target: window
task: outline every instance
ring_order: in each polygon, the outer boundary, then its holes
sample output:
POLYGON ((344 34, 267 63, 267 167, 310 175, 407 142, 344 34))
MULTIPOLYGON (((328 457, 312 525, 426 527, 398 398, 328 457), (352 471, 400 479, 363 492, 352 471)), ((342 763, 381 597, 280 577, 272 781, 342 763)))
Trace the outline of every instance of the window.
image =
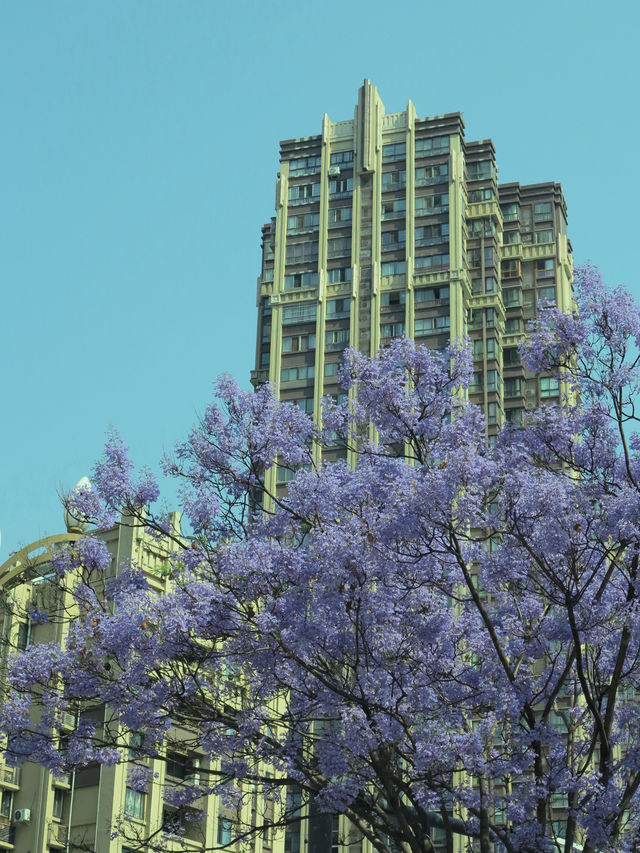
POLYGON ((503 350, 503 362, 505 366, 515 366, 520 365, 520 358, 519 351, 517 347, 505 347, 503 350))
POLYGON ((491 308, 487 308, 485 312, 485 321, 487 327, 491 327, 495 326, 495 309, 491 308))
POLYGON ((333 179, 329 181, 329 188, 330 198, 339 198, 344 197, 352 193, 353 189, 353 178, 345 178, 333 179))
POLYGON ((501 205, 501 209, 503 217, 503 222, 510 222, 518 220, 518 207, 517 203, 508 203, 510 204, 501 205))
POLYGON ((419 226, 415 228, 415 241, 416 247, 424 247, 448 242, 449 236, 449 223, 438 223, 438 224, 419 226))
POLYGON ((316 318, 316 304, 309 302, 302 302, 297 304, 284 306, 282 313, 282 325, 306 322, 315 322, 316 318))
POLYGON ((555 302, 556 300, 556 289, 554 284, 550 286, 540 287, 537 289, 537 293, 538 299, 542 301, 555 302))
POLYGON ((489 402, 487 406, 487 423, 490 425, 494 425, 498 423, 498 408, 497 403, 493 402, 489 402))
POLYGON ((478 393, 482 391, 484 386, 484 379, 482 370, 474 372, 472 377, 472 381, 469 387, 469 393, 478 393))
POLYGON ((381 264, 381 276, 384 277, 398 275, 406 273, 406 261, 396 261, 394 262, 386 262, 381 264))
POLYGON ((540 380, 540 397, 543 398, 554 397, 559 395, 559 382, 557 378, 551 377, 542 377, 540 380))
POLYGON ((312 184, 302 184, 290 186, 288 195, 289 203, 293 205, 313 202, 318 200, 320 193, 320 184, 316 182, 312 184))
POLYGON ((349 329, 338 329, 325 332, 325 344, 328 348, 335 349, 348 347, 349 341, 349 329))
POLYGON ((6 818, 13 818, 13 791, 3 790, 0 799, 0 816, 6 818))
POLYGON ((421 288, 414 290, 414 300, 416 303, 420 303, 424 302, 429 303, 435 302, 436 303, 448 301, 450 292, 448 286, 441 286, 443 287, 421 288))
POLYGON ((338 299, 327 300, 327 319, 333 319, 341 317, 348 317, 350 314, 350 305, 351 301, 350 298, 342 298, 338 299))
POLYGON ((262 278, 263 282, 272 282, 274 279, 274 268, 266 268, 262 274, 262 278))
POLYGON ((470 190, 468 194, 468 203, 477 203, 485 201, 491 201, 494 197, 493 189, 489 188, 481 188, 470 190))
POLYGON ((443 267, 449 265, 450 258, 449 254, 439 254, 423 257, 417 257, 415 260, 415 269, 418 270, 443 267))
POLYGON ((406 209, 406 200, 403 198, 382 202, 381 217, 383 221, 392 219, 403 218, 405 217, 406 209))
POLYGON ((382 238, 382 249, 386 251, 404 249, 406 242, 406 232, 403 228, 399 230, 389 231, 383 231, 381 236, 382 238))
POLYGON ((295 160, 289 161, 290 176, 296 176, 308 174, 313 174, 319 171, 321 166, 321 156, 314 156, 312 157, 300 158, 295 160))
POLYGON ((502 262, 501 272, 504 279, 513 278, 517 278, 521 276, 521 264, 519 259, 513 259, 502 262))
POLYGON ((335 268, 327 270, 327 283, 334 283, 351 281, 352 275, 351 267, 342 267, 340 268, 335 268))
POLYGON ((505 322, 505 334, 514 334, 522 332, 522 323, 520 318, 508 318, 505 322))
POLYGON ((516 407, 514 408, 509 408, 505 410, 505 418, 508 423, 516 424, 518 425, 522 423, 524 413, 524 409, 520 407, 516 407))
POLYGON ((487 360, 495 359, 496 355, 496 343, 497 343, 495 338, 486 338, 487 360))
POLYGON ((416 167, 416 178, 415 183, 417 187, 425 186, 448 181, 449 170, 448 163, 444 163, 425 166, 416 167))
POLYGON ((554 238, 553 237, 553 229, 546 229, 544 230, 539 230, 535 232, 535 243, 552 243, 554 238))
POLYGON ((478 360, 483 358, 484 354, 484 343, 482 339, 473 341, 473 356, 474 360, 478 360))
POLYGON ((510 307, 522 305, 522 291, 519 287, 503 288, 503 298, 505 306, 510 307))
POLYGON ((187 756, 181 753, 171 752, 167 752, 165 766, 165 774, 177 779, 184 780, 186 776, 187 756))
POLYGON ((328 258, 332 258, 348 256, 350 257, 351 253, 351 237, 340 237, 338 238, 333 238, 328 240, 328 258))
POLYGON ((308 397, 306 398, 301 398, 285 401, 295 405, 303 411, 312 414, 314 410, 314 401, 312 397, 308 397))
POLYGON ((504 397, 516 397, 521 396, 521 379, 516 377, 517 378, 504 378, 504 397))
POLYGON ((228 845, 231 843, 232 831, 232 823, 231 819, 219 816, 218 818, 217 833, 217 843, 220 845, 228 845))
POLYGON ((285 382, 305 380, 313 379, 315 374, 315 369, 314 365, 305 365, 297 367, 281 369, 281 382, 285 382))
POLYGON ((416 336, 421 335, 427 335, 432 333, 447 332, 450 328, 450 319, 449 314, 445 316, 430 317, 415 320, 414 329, 414 333, 416 336))
POLYGON ((335 208, 330 208, 328 221, 329 227, 336 226, 347 225, 351 223, 352 219, 352 207, 337 207, 335 208))
POLYGON ((552 219, 552 206, 550 202, 546 202, 544 203, 538 203, 534 205, 534 221, 536 222, 548 220, 552 219))
POLYGON ((468 220, 469 235, 472 237, 477 237, 483 235, 489 237, 496 234, 496 227, 492 219, 488 218, 483 218, 479 219, 468 220))
POLYGON ((485 279, 485 293, 494 293, 497 289, 497 285, 496 280, 494 276, 487 276, 485 279))
POLYGON ((404 305, 406 301, 406 291, 386 291, 381 293, 381 304, 383 307, 404 305))
POLYGON ((340 362, 327 362, 324 366, 324 377, 330 377, 337 376, 338 371, 340 366, 340 362))
POLYGON ((341 152, 336 152, 331 154, 330 159, 330 165, 345 166, 351 166, 353 162, 354 156, 354 151, 343 151, 341 152))
POLYGON ((405 326, 404 322, 397 322, 395 323, 386 323, 381 325, 381 337, 383 338, 402 337, 405 333, 405 326))
POLYGON ((65 791, 61 789, 55 788, 54 793, 52 812, 53 818, 62 819, 64 811, 65 797, 65 791))
POLYGON ((301 352, 315 349, 316 339, 315 333, 308 335, 299 335, 283 337, 283 344, 282 349, 283 353, 297 352, 301 352))
POLYGON ((520 242, 520 232, 517 230, 512 230, 508 231, 504 231, 503 236, 503 244, 506 245, 512 244, 516 244, 520 242))
POLYGON ((383 172, 382 177, 382 192, 404 188, 406 185, 406 170, 393 170, 395 171, 383 172))
POLYGON ((288 243, 286 247, 286 264, 292 264, 307 263, 313 261, 317 261, 318 255, 318 243, 314 241, 306 241, 308 242, 288 243))
POLYGON ((548 259, 540 260, 536 261, 536 279, 554 277, 554 260, 550 258, 548 259))
POLYGON ((498 370, 488 370, 486 376, 487 374, 487 390, 494 391, 498 389, 498 370))
POLYGON ((416 139, 415 144, 415 157, 433 155, 445 152, 449 150, 449 136, 439 136, 430 138, 416 139))
POLYGON ((276 482, 279 484, 287 483, 294 479, 295 475, 295 471, 289 468, 278 465, 276 475, 276 482))
POLYGON ((447 192, 446 194, 437 194, 426 196, 422 196, 416 197, 415 203, 416 215, 424 215, 432 213, 439 213, 448 211, 449 207, 449 196, 447 192))
POLYGON ((469 181, 490 179, 493 175, 492 164, 490 160, 467 162, 467 180, 469 181))
POLYGON ((484 260, 485 266, 494 266, 494 249, 491 247, 485 247, 483 254, 481 249, 478 247, 469 250, 467 254, 469 267, 479 267, 481 263, 481 259, 484 253, 484 260))
POLYGON ((17 642, 17 649, 23 651, 31 644, 31 621, 20 622, 18 627, 17 642))
POLYGON ((318 273, 316 272, 309 271, 286 275, 284 278, 284 286, 285 290, 289 290, 307 288, 316 288, 318 281, 318 273))
POLYGON ((129 751, 128 749, 129 758, 133 760, 144 758, 145 754, 143 749, 144 741, 144 735, 140 732, 132 732, 129 739, 129 751))
POLYGON ((302 233, 308 231, 317 230, 319 226, 319 213, 308 213, 289 216, 287 222, 287 233, 290 234, 302 233))
POLYGON ((383 145, 382 152, 382 163, 403 160, 406 158, 406 143, 395 143, 391 144, 383 145))
POLYGON ((125 803, 124 810, 125 814, 140 820, 144 820, 145 810, 145 799, 146 795, 142 792, 138 791, 126 786, 125 795, 125 803))

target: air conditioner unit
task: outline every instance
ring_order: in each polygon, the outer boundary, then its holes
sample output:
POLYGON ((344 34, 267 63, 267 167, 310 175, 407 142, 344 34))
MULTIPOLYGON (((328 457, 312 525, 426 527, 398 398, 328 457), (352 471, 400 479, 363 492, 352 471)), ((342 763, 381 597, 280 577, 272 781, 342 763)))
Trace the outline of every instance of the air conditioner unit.
POLYGON ((335 166, 330 166, 328 172, 329 176, 334 177, 336 177, 340 175, 340 168, 341 167, 333 165, 335 166))
POLYGON ((14 823, 26 823, 30 821, 31 814, 31 810, 27 808, 22 808, 24 809, 19 809, 14 812, 14 823))

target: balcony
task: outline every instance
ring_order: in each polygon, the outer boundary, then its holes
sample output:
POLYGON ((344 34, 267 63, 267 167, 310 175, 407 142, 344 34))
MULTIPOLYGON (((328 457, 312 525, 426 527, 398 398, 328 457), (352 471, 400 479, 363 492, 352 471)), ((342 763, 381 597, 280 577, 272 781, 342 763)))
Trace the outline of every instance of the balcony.
POLYGON ((50 847, 57 848, 66 848, 67 844, 67 835, 68 829, 67 825, 56 821, 50 821, 48 827, 47 840, 50 847))
POLYGON ((4 823, 5 818, 0 818, 0 843, 0 849, 12 849, 15 842, 15 826, 4 823))
POLYGON ((5 765, 0 765, 0 786, 14 788, 18 788, 20 776, 20 768, 16 767, 12 767, 5 765))

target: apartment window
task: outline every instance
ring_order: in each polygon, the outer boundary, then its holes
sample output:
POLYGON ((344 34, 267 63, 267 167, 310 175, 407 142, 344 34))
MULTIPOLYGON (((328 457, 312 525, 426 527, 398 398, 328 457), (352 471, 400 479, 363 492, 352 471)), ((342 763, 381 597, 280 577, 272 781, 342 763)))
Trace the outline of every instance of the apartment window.
POLYGON ((133 760, 144 758, 145 754, 143 749, 144 741, 144 735, 140 732, 132 732, 129 739, 129 748, 128 750, 129 758, 133 760))
POLYGON ((504 378, 504 397, 517 397, 521 396, 521 379, 516 377, 517 378, 504 378))
POLYGON ((286 401, 298 406, 302 411, 307 413, 312 414, 314 410, 314 400, 310 397, 305 398, 300 398, 286 401))
POLYGON ((319 225, 319 213, 308 213, 289 216, 287 222, 287 233, 292 234, 301 233, 318 229, 319 225))
POLYGON ((351 237, 340 237, 338 238, 333 238, 328 240, 328 258, 332 258, 348 256, 350 257, 351 253, 351 237))
POLYGON ((270 362, 270 355, 269 351, 265 352, 260 353, 260 366, 264 368, 264 367, 268 367, 270 362))
POLYGON ((300 381, 313 379, 315 374, 315 369, 313 365, 305 365, 296 367, 281 369, 281 374, 280 378, 282 382, 300 381))
POLYGON ((342 267, 340 268, 335 268, 327 270, 326 277, 328 283, 335 283, 351 281, 352 273, 351 267, 342 267))
POLYGON ((488 160, 467 163, 467 180, 470 181, 491 179, 492 175, 492 162, 488 160))
POLYGON ((313 288, 317 286, 318 280, 318 273, 316 272, 309 271, 286 275, 284 278, 284 286, 285 290, 289 290, 307 288, 313 288))
POLYGON ((61 789, 57 788, 54 791, 52 811, 52 816, 60 820, 63 817, 65 800, 65 791, 61 789))
POLYGON ((449 301, 450 291, 449 286, 443 286, 441 287, 421 288, 414 290, 414 301, 417 303, 427 303, 449 301))
POLYGON ((543 398, 554 397, 559 395, 559 382, 557 378, 551 377, 542 377, 540 380, 540 397, 543 398))
POLYGON ((494 197, 494 192, 492 188, 480 188, 476 189, 473 189, 468 192, 468 203, 477 203, 485 201, 491 201, 494 197))
POLYGON ((485 266, 495 266, 495 251, 493 247, 484 247, 484 260, 485 266))
POLYGON ((348 317, 350 314, 350 306, 351 300, 348 298, 340 298, 340 299, 327 300, 327 319, 333 319, 343 317, 348 317))
POLYGON ((510 203, 501 206, 502 213, 504 222, 518 221, 518 207, 517 203, 510 203))
POLYGON ((482 371, 473 372, 472 381, 469 387, 469 393, 478 393, 482 391, 484 386, 484 377, 482 371))
POLYGON ((416 139, 415 144, 415 153, 416 157, 421 156, 427 156, 442 153, 449 150, 449 136, 440 136, 438 137, 416 139))
POLYGON ((387 251, 394 250, 404 249, 406 242, 406 232, 403 228, 399 230, 389 231, 382 232, 382 249, 387 251))
POLYGON ((517 347, 506 347, 503 351, 503 362, 505 366, 509 366, 511 367, 515 366, 520 365, 520 356, 519 351, 517 347))
POLYGON ((503 288, 503 298, 505 306, 508 307, 520 306, 522 303, 522 291, 519 287, 503 288))
POLYGON ((513 334, 518 333, 522 331, 522 323, 520 318, 510 318, 505 321, 505 334, 513 334))
POLYGON ((417 257, 415 260, 415 269, 418 270, 445 267, 449 265, 450 258, 449 254, 438 254, 424 257, 417 257))
POLYGON ((262 278, 263 282, 272 282, 274 279, 274 268, 269 268, 264 270, 262 274, 262 278))
POLYGON ((3 790, 0 799, 0 816, 6 818, 13 818, 13 792, 11 791, 3 790))
POLYGON ((552 205, 549 201, 544 203, 538 203, 534 205, 534 222, 544 221, 552 219, 552 205))
POLYGON ((317 173, 321 167, 321 156, 314 156, 312 157, 301 158, 289 161, 289 167, 290 177, 317 173))
POLYGON ((286 249, 286 263, 291 264, 308 263, 313 261, 317 261, 318 255, 318 242, 312 241, 289 244, 288 242, 286 249))
POLYGON ((417 167, 416 171, 415 186, 420 187, 438 183, 448 181, 449 170, 448 163, 437 164, 417 167))
POLYGON ((352 208, 348 206, 344 206, 342 207, 330 208, 328 221, 329 227, 334 226, 349 225, 352 220, 352 208))
POLYGON ((332 377, 337 376, 338 371, 340 366, 340 362, 327 362, 324 366, 324 377, 332 377))
POLYGON ((304 302, 296 304, 284 306, 282 313, 282 324, 285 325, 296 323, 315 322, 316 318, 316 304, 309 302, 304 302))
POLYGON ((382 191, 390 191, 406 187, 406 170, 393 170, 395 171, 383 172, 382 177, 382 191))
POLYGON ((524 409, 520 407, 513 407, 505 410, 505 418, 507 422, 518 425, 522 423, 523 415, 524 417, 524 409))
POLYGON ((535 243, 552 243, 554 238, 553 237, 553 229, 545 229, 543 230, 539 230, 535 232, 535 243))
POLYGON ((400 306, 405 304, 406 300, 406 291, 401 291, 397 290, 395 291, 386 291, 381 294, 381 304, 383 307, 392 306, 400 306))
POLYGON ((486 340, 487 360, 495 359, 496 355, 496 338, 487 338, 486 340))
POLYGON ((501 271, 503 279, 513 278, 517 278, 521 276, 521 264, 519 259, 513 259, 502 262, 501 271))
POLYGON ((494 391, 498 389, 498 370, 487 370, 487 391, 494 391))
POLYGON ((17 643, 17 650, 25 651, 31 643, 32 626, 30 621, 23 622, 20 622, 18 626, 17 643))
POLYGON ((422 196, 416 197, 415 203, 416 215, 424 215, 434 213, 439 213, 448 211, 449 203, 449 196, 447 192, 446 194, 437 194, 426 196, 422 196))
POLYGON ((487 423, 490 425, 494 425, 498 423, 498 408, 497 403, 493 402, 489 402, 487 406, 487 423))
POLYGON ((481 219, 473 219, 468 222, 469 234, 470 237, 478 237, 482 235, 489 237, 495 235, 496 231, 495 225, 492 219, 488 218, 483 218, 481 219))
POLYGON ((405 333, 405 326, 404 322, 400 321, 395 323, 386 323, 381 325, 381 337, 383 338, 402 337, 405 333))
POLYGON ((300 184, 289 187, 289 193, 288 195, 289 203, 294 205, 297 204, 309 203, 318 200, 320 193, 320 184, 316 182, 312 184, 300 184))
POLYGON ((381 264, 381 276, 384 277, 398 275, 406 273, 406 261, 395 261, 393 262, 386 262, 381 264))
POLYGON ((339 198, 344 197, 352 193, 353 189, 353 177, 346 178, 332 179, 329 183, 329 188, 330 198, 339 198))
POLYGON ((278 465, 276 475, 276 483, 281 484, 287 483, 294 479, 295 475, 295 471, 289 468, 278 465))
POLYGON ((139 820, 144 820, 145 812, 145 799, 146 795, 142 792, 138 791, 126 786, 125 795, 125 802, 124 811, 127 815, 135 818, 139 820))
POLYGON ((491 308, 487 308, 485 312, 485 321, 487 327, 491 327, 495 326, 495 309, 491 308))
POLYGON ((406 213, 406 201, 403 197, 402 199, 396 199, 388 201, 382 203, 381 217, 383 221, 393 219, 404 218, 406 213))
POLYGON ((287 336, 283 337, 283 342, 282 349, 283 353, 301 352, 315 349, 316 339, 315 333, 308 335, 301 335, 287 336))
POLYGON ((382 159, 383 163, 404 160, 406 157, 406 143, 396 143, 392 144, 383 145, 382 154, 382 159))
POLYGON ((354 156, 354 151, 343 151, 341 152, 336 152, 331 154, 330 159, 330 165, 335 166, 351 166, 353 162, 354 156))
POLYGON ((484 343, 482 339, 473 341, 473 356, 474 360, 481 360, 484 356, 484 343))
POLYGON ((543 301, 556 302, 556 289, 554 284, 550 286, 540 287, 537 290, 537 295, 539 300, 543 301))
POLYGON ((485 281, 485 293, 494 293, 497 289, 497 284, 496 280, 494 276, 486 276, 485 281))
POLYGON ((448 314, 444 316, 430 317, 415 320, 414 329, 415 336, 422 335, 427 335, 433 333, 447 332, 450 328, 450 318, 448 314))
POLYGON ((418 226, 415 230, 415 241, 416 247, 424 247, 448 242, 449 236, 449 223, 438 223, 432 225, 418 226))
POLYGON ((349 329, 338 329, 334 330, 325 331, 325 345, 329 347, 336 348, 340 347, 343 348, 349 345, 349 329))
POLYGON ((550 258, 536 261, 536 277, 537 279, 553 277, 554 273, 554 263, 553 259, 550 258))
POLYGON ((503 234, 503 244, 507 245, 520 243, 520 232, 517 230, 513 230, 509 231, 505 231, 503 234))
POLYGON ((232 822, 229 818, 218 816, 217 835, 217 843, 220 845, 228 845, 231 843, 232 831, 232 822))

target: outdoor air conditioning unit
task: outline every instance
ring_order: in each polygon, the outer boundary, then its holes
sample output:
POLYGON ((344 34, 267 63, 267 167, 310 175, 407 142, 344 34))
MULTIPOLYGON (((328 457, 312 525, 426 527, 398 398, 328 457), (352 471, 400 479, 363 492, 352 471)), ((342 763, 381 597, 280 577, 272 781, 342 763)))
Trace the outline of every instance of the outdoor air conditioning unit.
POLYGON ((335 166, 330 166, 328 172, 329 176, 334 177, 336 177, 340 175, 340 168, 341 167, 333 165, 335 166))
POLYGON ((24 809, 19 809, 14 812, 14 823, 26 823, 30 821, 31 814, 31 810, 27 808, 22 808, 24 809))

